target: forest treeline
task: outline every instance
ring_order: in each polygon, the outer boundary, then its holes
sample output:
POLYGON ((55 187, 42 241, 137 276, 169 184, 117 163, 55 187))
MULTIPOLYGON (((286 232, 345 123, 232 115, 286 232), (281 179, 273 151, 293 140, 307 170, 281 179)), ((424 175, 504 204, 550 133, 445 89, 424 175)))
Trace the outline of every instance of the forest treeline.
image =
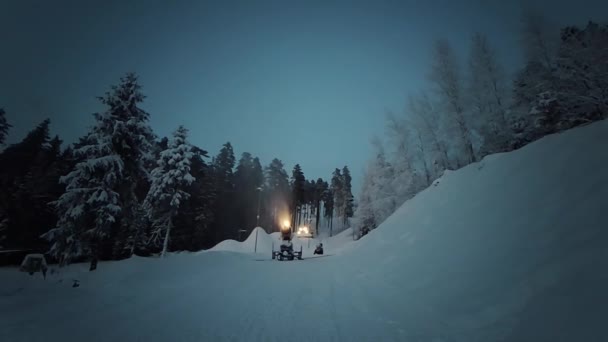
MULTIPOLYGON (((354 212, 350 172, 347 166, 335 169, 328 180, 306 178, 300 164, 295 165, 289 175, 281 159, 275 158, 266 166, 249 152, 244 152, 237 161, 232 144, 228 141, 215 156, 210 157, 208 151, 189 142, 189 130, 182 126, 177 127, 172 136, 159 139, 149 124, 150 114, 140 108, 145 98, 136 74, 129 73, 99 99, 107 109, 94 115, 94 125, 78 141, 63 148, 60 136, 51 137, 49 118, 36 126, 22 141, 6 147, 0 155, 0 245, 3 250, 19 249, 44 253, 63 264, 79 260, 104 260, 125 258, 135 254, 142 256, 170 251, 195 251, 208 248, 225 239, 243 239, 258 225, 270 232, 277 231, 279 222, 291 217, 293 225, 308 224, 318 232, 321 221, 332 231, 335 216, 343 229, 354 212)), ((11 127, 4 110, 0 110, 0 144, 4 143, 11 127)))
POLYGON ((428 73, 428 88, 410 96, 407 100, 406 110, 401 114, 387 113, 385 139, 375 138, 372 142, 375 152, 366 167, 358 200, 353 226, 360 236, 380 224, 407 200, 429 186, 447 170, 454 170, 478 161, 486 155, 514 150, 547 135, 606 118, 608 114, 608 27, 590 21, 585 27, 567 26, 558 31, 551 30, 541 15, 529 11, 523 17, 520 37, 525 64, 513 75, 507 75, 488 38, 479 33, 472 36, 468 56, 463 62, 448 40, 440 39, 434 43, 428 73))

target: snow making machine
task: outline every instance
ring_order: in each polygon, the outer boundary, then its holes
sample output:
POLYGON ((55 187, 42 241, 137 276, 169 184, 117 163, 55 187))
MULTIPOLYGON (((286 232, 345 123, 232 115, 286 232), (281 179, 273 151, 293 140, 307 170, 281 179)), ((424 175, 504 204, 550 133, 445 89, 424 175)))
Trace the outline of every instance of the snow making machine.
POLYGON ((285 221, 281 227, 280 236, 281 240, 280 249, 275 251, 273 243, 272 259, 277 259, 281 261, 286 260, 292 260, 297 259, 302 260, 302 245, 299 251, 294 251, 292 241, 292 232, 289 221, 285 221))

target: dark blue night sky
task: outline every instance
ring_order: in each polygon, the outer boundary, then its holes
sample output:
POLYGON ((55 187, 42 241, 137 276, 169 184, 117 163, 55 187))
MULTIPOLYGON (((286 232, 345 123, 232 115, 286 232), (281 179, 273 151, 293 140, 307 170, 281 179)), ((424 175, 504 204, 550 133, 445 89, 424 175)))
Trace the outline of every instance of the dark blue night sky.
MULTIPOLYGON (((402 111, 408 94, 424 88, 431 45, 436 38, 448 38, 465 58, 472 32, 479 31, 487 34, 505 66, 512 70, 520 61, 517 32, 522 5, 515 2, 499 1, 155 1, 15 1, 0 3, 0 106, 5 108, 13 127, 8 143, 20 140, 33 126, 47 117, 52 118, 52 131, 71 143, 92 123, 92 112, 102 109, 95 97, 101 95, 127 71, 138 72, 147 97, 144 108, 152 114, 151 123, 158 135, 165 136, 182 123, 191 130, 191 142, 215 154, 224 142, 232 141, 238 158, 243 151, 251 152, 267 164, 275 157, 283 160, 289 170, 296 162, 301 164, 308 178, 329 177, 334 167, 351 166, 357 193, 362 169, 371 152, 369 137, 383 132, 385 108, 402 111)), ((608 1, 545 2, 546 16, 557 24, 579 24, 607 13, 608 1)))

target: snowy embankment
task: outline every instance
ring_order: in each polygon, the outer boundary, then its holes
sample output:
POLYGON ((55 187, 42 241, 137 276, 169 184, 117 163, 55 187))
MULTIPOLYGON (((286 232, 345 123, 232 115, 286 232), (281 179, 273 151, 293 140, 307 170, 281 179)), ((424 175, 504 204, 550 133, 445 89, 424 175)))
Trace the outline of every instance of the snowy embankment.
POLYGON ((368 290, 391 295, 377 298, 386 304, 387 314, 411 334, 425 336, 430 330, 447 341, 608 341, 608 329, 605 324, 608 316, 608 165, 608 120, 560 134, 548 136, 515 152, 489 156, 480 162, 444 176, 437 183, 405 204, 376 230, 343 256, 355 264, 366 264, 373 261, 373 266, 358 273, 362 279, 377 279, 368 290))
MULTIPOLYGON (((380 227, 355 243, 347 232, 323 242, 330 257, 288 262, 270 261, 269 252, 261 253, 267 261, 259 262, 248 253, 253 250, 252 235, 244 243, 224 242, 211 252, 171 255, 165 260, 137 258, 124 261, 101 263, 97 271, 88 273, 84 265, 73 265, 60 276, 52 275, 45 281, 17 272, 12 268, 0 269, 0 341, 333 341, 608 341, 608 331, 605 324, 608 310, 608 187, 605 178, 608 173, 608 120, 545 138, 512 153, 494 155, 458 171, 448 173, 436 184, 406 203, 380 227), (80 287, 72 288, 71 276, 80 279, 80 287)), ((270 249, 276 236, 258 233, 258 248, 270 249)))
MULTIPOLYGON (((280 233, 276 232, 269 234, 265 232, 263 228, 257 227, 251 233, 245 241, 241 242, 233 240, 225 240, 208 250, 197 253, 219 252, 217 251, 251 254, 255 254, 256 258, 265 257, 270 258, 272 249, 278 250, 281 243, 280 237, 280 233)), ((318 243, 322 243, 325 250, 330 250, 332 255, 348 248, 349 244, 353 242, 352 229, 349 228, 332 237, 326 238, 300 238, 294 237, 293 242, 294 249, 298 250, 302 247, 304 257, 313 255, 313 252, 318 243)))

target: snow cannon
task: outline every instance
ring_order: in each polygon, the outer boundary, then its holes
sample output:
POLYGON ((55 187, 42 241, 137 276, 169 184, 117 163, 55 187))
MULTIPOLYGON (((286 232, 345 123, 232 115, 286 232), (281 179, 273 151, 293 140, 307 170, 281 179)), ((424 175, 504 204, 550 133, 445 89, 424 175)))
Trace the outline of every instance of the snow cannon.
POLYGON ((285 220, 282 225, 280 231, 281 229, 281 240, 284 241, 291 241, 292 236, 292 232, 291 227, 289 221, 285 220))
POLYGON ((292 232, 291 227, 289 221, 285 221, 281 227, 281 238, 280 249, 275 251, 273 242, 272 259, 277 259, 281 261, 286 260, 302 259, 302 246, 300 246, 300 251, 294 251, 292 241, 292 232))

